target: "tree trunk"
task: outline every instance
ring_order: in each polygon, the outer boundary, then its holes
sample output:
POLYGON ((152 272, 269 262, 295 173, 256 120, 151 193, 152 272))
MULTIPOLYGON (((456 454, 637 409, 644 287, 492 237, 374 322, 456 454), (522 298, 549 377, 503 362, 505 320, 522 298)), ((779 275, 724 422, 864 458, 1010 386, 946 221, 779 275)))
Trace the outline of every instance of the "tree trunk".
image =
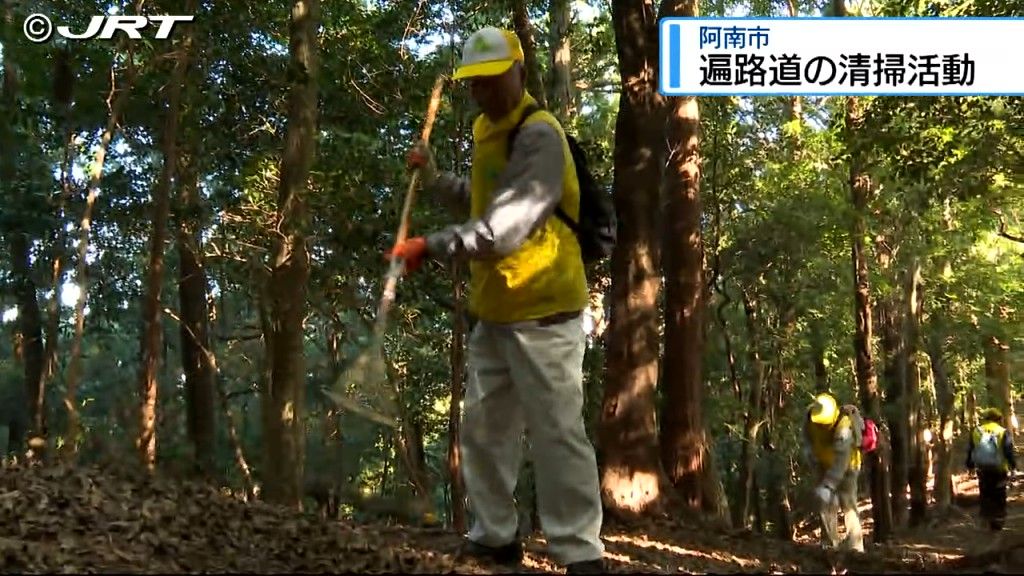
MULTIPOLYGON (((856 379, 864 414, 881 423, 881 399, 873 361, 873 338, 868 259, 865 253, 866 220, 871 190, 869 177, 864 167, 865 159, 857 140, 863 128, 864 114, 862 104, 857 97, 846 97, 845 142, 849 154, 852 213, 851 232, 855 311, 854 359, 856 379)), ((870 475, 871 494, 875 543, 887 542, 892 532, 892 514, 889 476, 890 448, 884 433, 880 439, 878 449, 867 456, 865 469, 870 475)), ((832 16, 848 16, 844 0, 832 0, 832 16)))
MULTIPOLYGON (((850 155, 850 185, 853 210, 851 231, 855 305, 855 338, 854 345, 857 382, 863 411, 869 417, 881 422, 881 402, 873 360, 873 340, 868 261, 865 251, 866 215, 870 191, 870 182, 863 167, 864 161, 856 146, 855 139, 861 128, 863 120, 863 112, 856 97, 846 97, 846 140, 850 155)), ((877 450, 867 455, 867 466, 871 479, 871 491, 875 541, 880 543, 888 539, 892 531, 892 511, 889 490, 889 447, 883 436, 877 450)), ((836 14, 846 15, 842 0, 833 0, 837 7, 836 14)))
POLYGON ((919 259, 913 258, 909 266, 905 283, 904 340, 905 376, 908 405, 907 417, 910 446, 908 462, 908 479, 910 486, 910 511, 909 522, 911 527, 916 526, 923 522, 927 511, 927 487, 926 446, 923 436, 926 421, 923 417, 918 360, 918 344, 920 328, 921 302, 921 273, 919 259))
MULTIPOLYGON (((891 453, 891 494, 894 525, 905 526, 908 521, 908 502, 907 491, 909 480, 911 453, 911 428, 908 418, 908 401, 905 352, 905 341, 900 330, 898 298, 894 297, 880 298, 875 310, 879 326, 883 364, 883 380, 887 390, 885 411, 889 429, 891 453)), ((876 258, 880 273, 896 281, 893 266, 892 237, 883 237, 876 245, 876 258)))
POLYGON ((952 501, 952 443, 954 435, 953 409, 954 405, 954 392, 948 377, 943 354, 944 331, 941 327, 941 321, 932 315, 932 335, 928 341, 929 346, 928 350, 935 383, 940 422, 938 435, 935 441, 937 452, 934 483, 934 496, 937 509, 940 515, 949 509, 952 501))
POLYGON ((527 0, 513 0, 513 22, 515 30, 523 49, 524 55, 524 64, 527 72, 526 85, 528 91, 537 101, 542 108, 547 106, 546 97, 539 59, 538 60, 533 30, 529 16, 527 0))
POLYGON ((45 345, 45 371, 37 396, 34 400, 38 417, 33 427, 37 432, 40 446, 48 446, 45 393, 46 385, 55 378, 58 368, 58 349, 61 315, 60 298, 66 260, 68 254, 66 222, 66 210, 72 194, 71 174, 75 139, 72 111, 75 77, 72 71, 70 50, 66 48, 56 53, 54 61, 54 102, 62 110, 63 134, 63 155, 60 175, 61 193, 54 210, 58 223, 53 229, 51 250, 51 287, 53 291, 48 303, 45 345))
MULTIPOLYGON (((186 407, 188 435, 193 447, 193 460, 198 473, 208 476, 213 473, 216 458, 217 394, 216 358, 210 344, 208 279, 202 256, 202 239, 201 200, 198 190, 198 164, 193 147, 179 153, 179 189, 177 210, 176 246, 180 261, 178 282, 179 304, 181 311, 180 334, 182 365, 185 375, 186 407)), ((190 62, 185 64, 182 75, 183 89, 189 92, 181 97, 187 102, 193 101, 191 91, 185 79, 192 76, 190 62)), ((194 50, 191 29, 186 37, 186 50, 194 50)), ((186 10, 194 10, 194 0, 191 0, 186 10)), ((189 128, 195 125, 190 121, 189 128)))
POLYGON ((768 428, 763 434, 763 451, 768 459, 766 490, 766 495, 774 525, 773 536, 786 541, 794 541, 795 535, 790 497, 792 482, 793 459, 778 447, 782 427, 778 425, 780 418, 786 420, 786 401, 792 393, 793 379, 791 371, 786 362, 784 351, 786 344, 793 341, 793 336, 796 330, 796 311, 791 305, 781 303, 782 338, 776 340, 776 364, 775 377, 770 380, 775 385, 768 387, 770 393, 765 403, 766 407, 765 423, 768 428))
MULTIPOLYGON (((31 428, 25 440, 31 440, 36 437, 42 437, 45 431, 44 377, 45 359, 42 335, 42 319, 37 297, 37 289, 32 278, 30 249, 28 235, 14 230, 9 239, 12 261, 11 269, 17 296, 18 322, 19 330, 22 336, 24 383, 27 405, 28 422, 31 428)), ((32 442, 32 453, 37 453, 42 446, 36 442, 32 442)))
POLYGON ((188 432, 193 446, 195 466, 201 474, 208 475, 212 472, 216 453, 216 374, 210 351, 208 296, 208 281, 202 257, 199 211, 198 179, 194 171, 194 158, 190 156, 182 161, 177 238, 177 250, 180 258, 178 286, 182 318, 180 329, 182 364, 185 374, 188 432))
POLYGON ((301 509, 305 437, 303 423, 306 376, 303 330, 305 313, 308 266, 305 239, 305 198, 307 179, 316 154, 316 136, 319 63, 317 32, 319 26, 320 0, 294 0, 291 8, 290 29, 290 59, 288 76, 290 83, 288 125, 280 170, 278 201, 269 284, 271 324, 267 352, 270 357, 269 389, 265 390, 264 428, 267 463, 266 499, 301 509))
POLYGON ((460 534, 465 532, 467 527, 465 486, 461 472, 460 427, 461 411, 461 403, 463 396, 465 377, 465 324, 463 290, 461 266, 455 261, 453 267, 454 301, 455 305, 450 362, 452 375, 448 427, 449 434, 448 443, 448 472, 451 496, 450 501, 450 512, 453 529, 460 534))
POLYGON ((622 87, 617 118, 614 155, 614 205, 620 222, 618 239, 611 258, 611 304, 607 328, 606 375, 599 429, 602 498, 610 515, 625 518, 659 509, 668 495, 658 451, 658 433, 655 415, 655 391, 659 370, 658 296, 660 285, 656 215, 663 152, 659 140, 663 116, 662 99, 657 92, 656 73, 658 49, 655 5, 650 1, 615 0, 611 5, 622 87))
POLYGON ((569 122, 575 113, 575 97, 573 86, 571 51, 571 22, 572 16, 570 0, 550 0, 550 14, 551 94, 551 109, 563 124, 569 122))
MULTIPOLYGON (((224 389, 223 379, 217 374, 216 359, 212 349, 207 347, 208 361, 214 368, 215 379, 214 384, 223 421, 227 427, 228 439, 237 466, 242 477, 246 500, 255 499, 256 495, 254 488, 255 484, 253 479, 251 469, 246 459, 236 419, 231 410, 229 400, 224 389)), ((229 317, 226 307, 224 293, 221 291, 219 311, 215 318, 219 323, 222 330, 228 327, 229 317)), ((243 413, 243 433, 246 426, 246 414, 243 413)))
POLYGON ((128 65, 123 86, 117 86, 114 72, 111 73, 111 97, 115 92, 104 131, 101 136, 99 146, 95 154, 86 199, 86 203, 79 227, 80 234, 77 249, 77 266, 75 282, 79 290, 75 314, 75 331, 71 349, 64 404, 68 413, 67 428, 65 435, 64 453, 67 458, 74 459, 79 442, 80 428, 77 404, 77 390, 82 371, 81 351, 84 333, 85 309, 88 290, 87 257, 93 214, 93 210, 98 193, 104 164, 109 145, 119 126, 121 110, 127 100, 136 72, 133 54, 129 47, 127 55, 128 65))
POLYGON ((744 292, 744 308, 747 320, 749 349, 751 370, 747 377, 749 384, 749 391, 747 407, 744 423, 744 435, 738 471, 739 500, 734 509, 734 527, 745 529, 750 528, 751 511, 752 505, 756 505, 757 493, 755 489, 756 476, 757 446, 758 431, 762 425, 762 391, 765 384, 765 372, 759 348, 760 344, 757 326, 758 319, 756 303, 744 292))
MULTIPOLYGON (((36 291, 36 285, 32 278, 31 242, 27 231, 17 223, 12 223, 12 230, 8 231, 7 243, 10 251, 11 277, 14 292, 17 298, 17 324, 21 339, 23 383, 27 401, 23 407, 27 412, 29 424, 37 434, 41 434, 44 414, 42 402, 44 370, 44 355, 42 333, 42 321, 36 291)), ((15 134, 6 122, 0 131, 0 149, 6 150, 0 156, 0 190, 4 190, 5 198, 15 198, 17 202, 29 197, 32 191, 18 190, 18 168, 15 150, 29 146, 24 142, 17 142, 15 134)), ((4 77, 2 92, 3 107, 12 115, 18 108, 18 84, 14 62, 6 52, 3 61, 4 77)), ((24 435, 19 431, 16 438, 11 436, 8 449, 17 447, 20 452, 24 435)), ((4 22, 11 19, 10 7, 5 7, 4 22)), ((21 186, 31 186, 26 180, 21 186)))
MULTIPOLYGON (((663 379, 665 400, 662 406, 661 433, 662 460, 668 475, 686 505, 695 510, 701 507, 700 476, 703 472, 702 456, 705 439, 702 419, 703 405, 702 356, 703 352, 703 266, 701 232, 701 204, 699 190, 699 145, 700 129, 698 100, 694 97, 672 97, 668 125, 669 167, 663 181, 664 228, 663 233, 663 267, 665 278, 665 361, 663 379)), ((659 16, 696 16, 699 10, 695 0, 664 0, 659 16)))
POLYGON ((999 408, 1003 412, 1004 420, 1003 425, 1014 432, 1013 421, 1013 411, 1009 373, 1009 361, 1008 357, 1009 347, 1006 338, 999 334, 987 334, 984 340, 984 354, 988 401, 989 405, 999 408))
MULTIPOLYGON (((461 419, 461 403, 464 396, 466 377, 465 343, 468 330, 465 299, 464 267, 458 260, 452 262, 453 312, 452 342, 450 350, 451 384, 448 429, 448 447, 447 452, 451 526, 458 533, 465 533, 468 526, 465 483, 461 471, 460 427, 461 419)), ((454 166, 463 166, 464 160, 462 139, 452 139, 454 166)), ((456 119, 456 134, 463 134, 463 122, 460 107, 457 100, 453 102, 453 115, 456 119)))
POLYGON ((173 72, 168 86, 167 109, 162 136, 163 164, 160 176, 153 194, 152 234, 150 240, 150 253, 146 282, 146 291, 143 302, 143 329, 141 343, 141 368, 139 377, 140 395, 142 400, 139 434, 137 444, 143 465, 151 473, 156 467, 156 428, 158 384, 157 379, 163 344, 162 305, 162 291, 164 283, 164 254, 170 203, 170 189, 177 173, 178 153, 178 130, 181 94, 190 46, 191 26, 185 33, 183 44, 171 49, 170 56, 176 56, 173 72))

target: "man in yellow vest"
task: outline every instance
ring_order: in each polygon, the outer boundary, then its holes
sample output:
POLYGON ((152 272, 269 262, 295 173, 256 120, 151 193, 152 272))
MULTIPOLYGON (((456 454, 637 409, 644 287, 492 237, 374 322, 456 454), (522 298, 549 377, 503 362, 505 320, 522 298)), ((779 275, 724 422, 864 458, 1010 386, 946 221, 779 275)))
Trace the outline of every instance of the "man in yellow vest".
POLYGON ((981 520, 989 525, 992 531, 1002 531, 1006 516, 1007 488, 1010 471, 1016 469, 1016 465, 1012 435, 1002 424, 1003 416, 999 408, 989 408, 982 413, 981 418, 982 423, 975 429, 969 438, 966 464, 967 470, 977 470, 981 520))
POLYGON ((857 489, 862 457, 860 448, 863 422, 858 415, 842 411, 834 397, 827 393, 820 393, 808 409, 804 429, 805 455, 817 473, 817 485, 814 492, 817 500, 822 524, 821 537, 822 546, 830 548, 840 547, 858 552, 864 552, 863 536, 857 505, 857 489), (847 536, 841 543, 838 536, 838 513, 841 509, 847 536))
POLYGON ((469 372, 463 407, 462 470, 473 518, 466 549, 467 553, 514 565, 522 559, 514 492, 522 455, 522 435, 528 429, 535 472, 538 514, 551 556, 570 573, 603 573, 602 511, 595 451, 586 434, 582 416, 585 337, 581 313, 588 304, 588 290, 581 250, 573 231, 553 213, 558 206, 578 222, 580 191, 568 143, 557 119, 545 110, 534 111, 524 122, 509 150, 509 132, 536 101, 525 89, 524 54, 515 33, 487 26, 468 37, 463 48, 462 64, 453 77, 465 80, 482 112, 473 123, 473 160, 469 179, 437 170, 428 145, 420 141, 409 154, 409 166, 420 168, 425 190, 452 207, 469 208, 469 221, 398 245, 391 254, 404 259, 407 272, 416 269, 426 257, 469 259, 469 311, 476 321, 468 342, 469 372))

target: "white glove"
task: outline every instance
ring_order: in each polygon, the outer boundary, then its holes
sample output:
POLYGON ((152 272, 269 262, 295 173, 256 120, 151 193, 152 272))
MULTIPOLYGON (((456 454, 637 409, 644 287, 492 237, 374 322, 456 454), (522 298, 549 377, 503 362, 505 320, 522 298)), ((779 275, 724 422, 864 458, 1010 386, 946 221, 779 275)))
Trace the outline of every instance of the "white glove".
POLYGON ((824 504, 828 504, 832 502, 834 492, 828 487, 824 485, 819 485, 815 490, 815 494, 820 501, 824 504))

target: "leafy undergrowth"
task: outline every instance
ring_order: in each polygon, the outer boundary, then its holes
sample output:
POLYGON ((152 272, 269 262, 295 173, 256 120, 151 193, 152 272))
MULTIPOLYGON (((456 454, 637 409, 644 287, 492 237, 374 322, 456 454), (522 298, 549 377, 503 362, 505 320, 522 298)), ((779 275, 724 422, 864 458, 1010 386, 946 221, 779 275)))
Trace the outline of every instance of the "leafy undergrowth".
MULTIPOLYGON (((333 522, 260 503, 245 503, 210 486, 159 478, 150 480, 93 468, 7 466, 0 473, 0 573, 132 572, 137 573, 226 572, 495 573, 504 571, 457 558, 458 537, 444 530, 333 522)), ((865 555, 825 554, 804 534, 796 543, 786 543, 752 534, 727 533, 662 521, 628 529, 609 525, 605 530, 606 556, 611 572, 683 573, 783 573, 1020 571, 1024 540, 1019 535, 1024 527, 1024 503, 1014 489, 1008 528, 999 539, 976 526, 972 509, 955 509, 944 518, 931 520, 927 526, 903 532, 886 545, 870 545, 865 555)), ((522 572, 559 572, 545 557, 542 538, 530 539, 522 572)), ((958 494, 968 494, 977 488, 969 480, 958 485, 958 494)))

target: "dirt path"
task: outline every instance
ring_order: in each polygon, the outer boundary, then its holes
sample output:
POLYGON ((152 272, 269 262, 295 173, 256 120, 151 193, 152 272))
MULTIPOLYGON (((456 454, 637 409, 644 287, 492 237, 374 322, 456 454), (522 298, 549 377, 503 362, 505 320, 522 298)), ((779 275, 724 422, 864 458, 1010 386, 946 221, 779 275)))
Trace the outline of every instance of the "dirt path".
MULTIPOLYGON (((226 572, 281 573, 285 572, 382 573, 512 573, 455 557, 460 538, 445 530, 332 522, 258 503, 247 504, 209 487, 160 479, 144 480, 115 476, 105 469, 31 469, 3 467, 0 471, 0 573, 130 572, 137 573, 226 572)), ((870 545, 866 555, 827 554, 816 545, 812 525, 802 531, 797 543, 788 543, 752 534, 730 534, 667 522, 653 522, 626 530, 610 526, 603 533, 609 570, 614 573, 856 573, 897 573, 1024 572, 1024 487, 1020 481, 1013 489, 1007 528, 999 539, 975 524, 976 508, 959 508, 928 526, 898 534, 888 545, 870 545), (985 554, 994 548, 1003 552, 985 554)), ((561 572, 545 558, 543 539, 527 541, 527 558, 519 572, 561 572)), ((972 481, 961 481, 958 488, 961 503, 969 503, 977 488, 972 481)), ((871 508, 865 505, 861 516, 868 520, 871 508)))
MULTIPOLYGON (((651 526, 642 531, 608 530, 604 537, 607 548, 606 556, 612 572, 695 573, 707 572, 718 573, 829 573, 834 572, 941 573, 973 571, 1024 573, 1024 479, 1019 479, 1011 485, 1006 527, 1000 534, 977 525, 977 481, 963 476, 955 478, 958 504, 943 518, 932 518, 925 526, 900 531, 885 545, 868 544, 865 555, 826 553, 817 545, 817 525, 804 523, 795 543, 786 543, 753 535, 728 535, 670 526, 651 526)), ((543 560, 539 541, 531 544, 529 567, 535 569, 555 569, 543 560)), ((861 502, 861 515, 868 543, 871 538, 871 503, 866 500, 861 502)))

